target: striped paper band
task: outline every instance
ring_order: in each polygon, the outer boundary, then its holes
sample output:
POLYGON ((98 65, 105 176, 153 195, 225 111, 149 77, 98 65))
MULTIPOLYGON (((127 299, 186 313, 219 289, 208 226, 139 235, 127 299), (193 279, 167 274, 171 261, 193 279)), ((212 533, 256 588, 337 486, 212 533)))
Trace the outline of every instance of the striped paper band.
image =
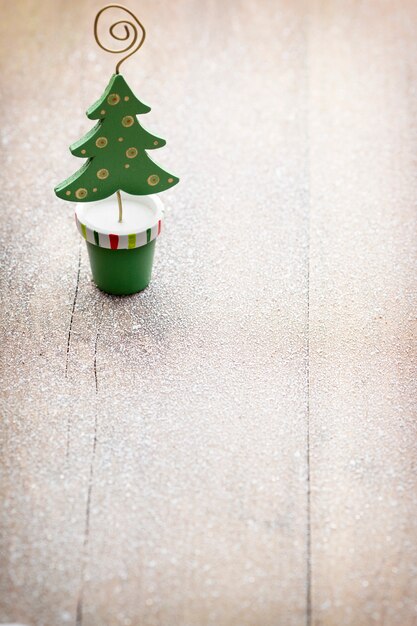
POLYGON ((134 233, 123 235, 101 233, 95 230, 91 229, 80 221, 76 215, 76 221, 77 227, 81 235, 87 242, 98 246, 104 248, 116 250, 123 249, 132 249, 146 245, 156 238, 161 233, 162 227, 162 219, 160 219, 150 228, 138 233, 134 233))

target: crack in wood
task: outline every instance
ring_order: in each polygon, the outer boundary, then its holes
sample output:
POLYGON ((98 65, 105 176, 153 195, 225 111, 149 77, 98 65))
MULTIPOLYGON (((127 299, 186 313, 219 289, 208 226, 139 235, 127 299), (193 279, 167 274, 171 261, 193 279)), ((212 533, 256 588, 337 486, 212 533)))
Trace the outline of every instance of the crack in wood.
POLYGON ((312 573, 311 550, 312 545, 311 536, 311 482, 310 465, 311 461, 310 456, 310 426, 309 403, 309 364, 307 376, 308 378, 308 393, 306 445, 307 491, 306 489, 307 504, 306 542, 306 552, 307 556, 306 563, 306 626, 312 626, 312 573))
POLYGON ((86 507, 86 513, 83 546, 83 552, 80 589, 77 602, 76 613, 76 626, 82 626, 83 616, 83 599, 86 562, 90 530, 90 513, 91 505, 94 470, 94 465, 96 453, 97 441, 98 415, 98 409, 96 404, 95 414, 94 429, 93 446, 90 463, 90 468, 88 485, 86 507))
POLYGON ((81 259, 81 240, 79 244, 78 265, 76 283, 73 301, 71 314, 69 327, 67 337, 67 349, 66 353, 65 374, 65 378, 69 377, 68 376, 69 357, 71 340, 73 322, 78 294, 80 277, 81 259))
MULTIPOLYGON (((307 256, 306 267, 306 309, 306 380, 306 626, 312 626, 313 621, 312 610, 313 612, 312 597, 312 546, 311 523, 311 458, 310 435, 310 385, 311 381, 310 376, 310 269, 311 241, 311 196, 310 192, 311 168, 310 139, 310 132, 309 121, 307 121, 307 139, 306 143, 307 147, 306 160, 307 193, 306 206, 307 211, 306 220, 307 256)), ((307 49, 306 65, 307 77, 308 82, 310 79, 309 51, 307 49)))
POLYGON ((306 610, 306 626, 312 626, 312 557, 311 552, 312 548, 311 527, 311 464, 310 441, 310 347, 309 320, 310 316, 309 311, 309 275, 308 277, 308 297, 307 324, 306 367, 306 385, 307 389, 306 406, 306 518, 306 610))
MULTIPOLYGON (((68 374, 69 358, 71 341, 73 320, 74 318, 76 305, 78 294, 80 277, 81 259, 81 240, 79 243, 78 263, 76 283, 69 326, 67 338, 67 348, 66 352, 65 373, 65 378, 68 379, 68 374)), ((69 457, 70 446, 71 428, 71 417, 69 414, 67 420, 66 445, 66 451, 65 455, 67 461, 69 457)))
MULTIPOLYGON (((310 362, 309 329, 308 327, 307 342, 307 369, 306 373, 307 389, 306 422, 306 518, 306 607, 306 626, 312 626, 312 560, 311 551, 312 547, 311 530, 311 465, 310 442, 310 362)), ((309 320, 306 326, 309 327, 309 320)))
POLYGON ((85 573, 90 530, 90 514, 92 495, 94 472, 94 467, 97 444, 98 420, 98 405, 97 398, 98 390, 97 357, 97 349, 103 310, 103 303, 102 305, 97 326, 94 347, 93 366, 95 386, 95 408, 94 427, 93 444, 90 462, 90 466, 86 506, 84 536, 82 554, 81 580, 76 609, 76 615, 75 626, 82 626, 83 620, 83 603, 84 591, 85 573))

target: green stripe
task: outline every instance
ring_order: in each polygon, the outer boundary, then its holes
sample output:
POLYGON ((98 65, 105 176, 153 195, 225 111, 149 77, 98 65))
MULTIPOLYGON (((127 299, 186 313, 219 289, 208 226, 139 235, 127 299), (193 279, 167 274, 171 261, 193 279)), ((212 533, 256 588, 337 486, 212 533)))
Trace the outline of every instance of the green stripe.
POLYGON ((99 236, 97 231, 93 231, 94 233, 94 237, 95 243, 98 247, 100 245, 99 242, 99 236))
POLYGON ((129 234, 128 237, 128 248, 130 249, 135 248, 136 244, 136 234, 129 234))
POLYGON ((147 243, 149 243, 151 239, 151 229, 147 229, 147 243))
POLYGON ((84 224, 80 223, 81 227, 82 234, 85 239, 87 239, 86 228, 86 226, 84 224))

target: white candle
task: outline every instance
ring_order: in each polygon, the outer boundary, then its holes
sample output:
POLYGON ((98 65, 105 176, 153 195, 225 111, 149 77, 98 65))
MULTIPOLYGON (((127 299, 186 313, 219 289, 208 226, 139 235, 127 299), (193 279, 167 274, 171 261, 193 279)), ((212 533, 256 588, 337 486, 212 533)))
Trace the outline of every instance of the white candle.
POLYGON ((119 215, 117 197, 115 195, 99 201, 93 202, 86 202, 77 204, 76 213, 78 220, 90 230, 103 234, 116 234, 122 236, 124 235, 146 233, 147 230, 156 227, 158 223, 163 217, 163 204, 159 197, 155 196, 135 196, 122 194, 123 216, 123 222, 118 221, 119 215))

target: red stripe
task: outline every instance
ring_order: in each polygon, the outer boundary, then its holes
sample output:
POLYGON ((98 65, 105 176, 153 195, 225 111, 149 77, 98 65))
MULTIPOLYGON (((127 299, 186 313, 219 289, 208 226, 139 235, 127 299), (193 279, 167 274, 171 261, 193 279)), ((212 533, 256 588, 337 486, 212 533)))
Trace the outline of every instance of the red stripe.
POLYGON ((113 250, 118 248, 119 236, 115 234, 109 234, 110 246, 113 250))
POLYGON ((159 235, 161 231, 161 220, 159 220, 158 223, 158 230, 157 234, 159 235))

